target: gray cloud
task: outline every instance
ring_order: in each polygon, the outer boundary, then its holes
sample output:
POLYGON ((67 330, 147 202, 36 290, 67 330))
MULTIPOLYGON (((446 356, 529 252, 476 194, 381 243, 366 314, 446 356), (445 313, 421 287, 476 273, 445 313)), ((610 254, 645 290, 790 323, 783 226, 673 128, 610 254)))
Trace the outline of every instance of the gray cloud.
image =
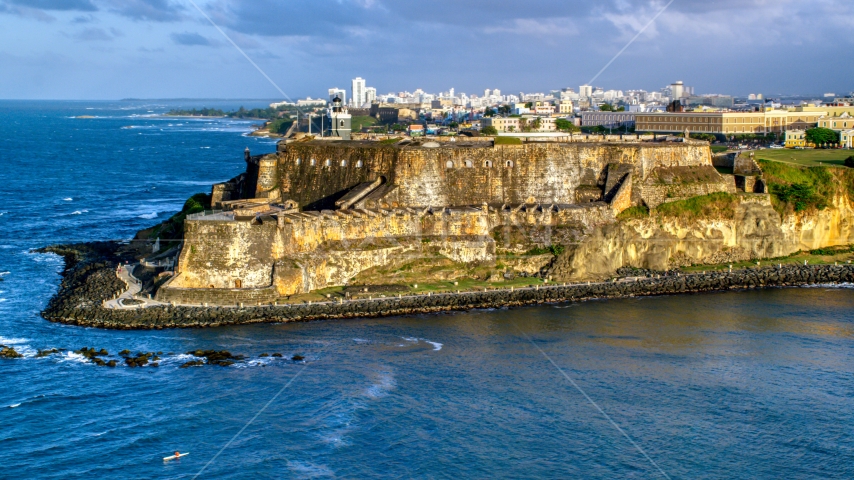
POLYGON ((179 45, 192 46, 211 46, 215 44, 209 39, 197 33, 191 32, 184 32, 182 33, 172 33, 170 36, 173 42, 179 45))
POLYGON ((43 10, 70 11, 96 11, 99 9, 89 0, 8 0, 8 3, 24 7, 43 10))
POLYGON ((181 20, 186 9, 184 6, 179 3, 168 0, 108 0, 110 7, 110 11, 129 18, 139 21, 171 22, 181 20))
POLYGON ((74 39, 81 41, 112 41, 115 36, 100 28, 88 28, 70 35, 74 39))

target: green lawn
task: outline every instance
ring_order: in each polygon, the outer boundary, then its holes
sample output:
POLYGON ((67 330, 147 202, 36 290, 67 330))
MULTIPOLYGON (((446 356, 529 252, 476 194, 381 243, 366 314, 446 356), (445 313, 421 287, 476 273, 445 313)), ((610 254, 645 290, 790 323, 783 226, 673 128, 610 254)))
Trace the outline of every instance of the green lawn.
POLYGON ((378 122, 374 117, 368 116, 354 116, 351 121, 351 125, 352 131, 356 132, 361 131, 361 129, 365 127, 369 127, 374 125, 378 122))
MULTIPOLYGON (((782 162, 804 166, 843 166, 845 158, 854 154, 853 150, 821 149, 806 149, 802 150, 788 149, 765 149, 754 151, 754 156, 756 160, 763 159, 782 162)), ((741 155, 747 155, 746 152, 741 155)))

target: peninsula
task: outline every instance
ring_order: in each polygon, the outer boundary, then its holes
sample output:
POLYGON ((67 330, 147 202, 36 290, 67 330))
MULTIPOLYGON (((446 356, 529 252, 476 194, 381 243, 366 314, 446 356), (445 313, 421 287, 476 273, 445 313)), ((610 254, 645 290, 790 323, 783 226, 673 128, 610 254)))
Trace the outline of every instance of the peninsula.
POLYGON ((188 202, 184 212, 153 229, 141 232, 131 245, 54 247, 46 250, 66 254, 69 268, 60 291, 43 314, 50 321, 115 328, 156 328, 401 314, 598 298, 811 283, 854 281, 854 270, 844 259, 840 265, 819 266, 761 262, 810 250, 845 259, 854 240, 852 197, 854 174, 846 168, 805 168, 755 160, 749 153, 712 155, 708 142, 675 136, 566 134, 505 145, 492 137, 382 138, 370 140, 318 139, 305 135, 279 142, 276 153, 254 156, 244 151, 245 172, 188 202), (139 263, 132 270, 115 268, 120 262, 139 263))

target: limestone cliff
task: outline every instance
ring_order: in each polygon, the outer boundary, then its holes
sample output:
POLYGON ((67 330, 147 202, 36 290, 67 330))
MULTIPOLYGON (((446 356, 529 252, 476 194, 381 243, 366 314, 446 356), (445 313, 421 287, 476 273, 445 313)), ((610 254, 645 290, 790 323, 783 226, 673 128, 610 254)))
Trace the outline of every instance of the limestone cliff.
POLYGON ((671 218, 658 214, 645 218, 624 220, 598 228, 578 244, 569 246, 556 260, 549 273, 557 280, 568 281, 599 279, 609 277, 619 268, 625 266, 661 270, 692 264, 712 264, 787 256, 798 251, 854 243, 854 205, 845 192, 834 194, 832 203, 822 210, 780 213, 773 208, 769 194, 743 194, 737 198, 737 203, 731 215, 722 215, 715 218, 671 218))

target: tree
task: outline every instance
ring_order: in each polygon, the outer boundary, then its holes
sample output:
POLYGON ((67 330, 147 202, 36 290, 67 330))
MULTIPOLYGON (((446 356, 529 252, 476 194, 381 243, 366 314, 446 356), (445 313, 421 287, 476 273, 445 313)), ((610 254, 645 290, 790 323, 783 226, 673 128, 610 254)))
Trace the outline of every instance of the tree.
POLYGON ((580 128, 575 125, 569 120, 561 118, 555 120, 556 129, 562 131, 570 133, 580 131, 580 128))
POLYGON ((481 133, 484 135, 489 135, 493 136, 498 134, 496 127, 492 126, 486 126, 481 129, 481 133))
POLYGON ((838 133, 832 130, 818 127, 820 128, 815 128, 806 130, 805 135, 807 141, 816 145, 838 142, 838 133))
POLYGON ((533 102, 526 102, 525 104, 525 108, 529 108, 527 109, 533 108, 533 102))
POLYGON ((849 156, 844 160, 844 164, 846 167, 853 168, 854 168, 854 156, 849 156))
POLYGON ((614 111, 614 107, 611 105, 607 103, 604 103, 599 106, 600 111, 606 111, 611 112, 609 111, 614 111))
POLYGON ((486 107, 483 115, 485 117, 491 117, 495 115, 495 110, 490 107, 486 107))
POLYGON ((512 110, 512 106, 504 104, 506 105, 499 105, 498 110, 499 114, 510 114, 512 110))

